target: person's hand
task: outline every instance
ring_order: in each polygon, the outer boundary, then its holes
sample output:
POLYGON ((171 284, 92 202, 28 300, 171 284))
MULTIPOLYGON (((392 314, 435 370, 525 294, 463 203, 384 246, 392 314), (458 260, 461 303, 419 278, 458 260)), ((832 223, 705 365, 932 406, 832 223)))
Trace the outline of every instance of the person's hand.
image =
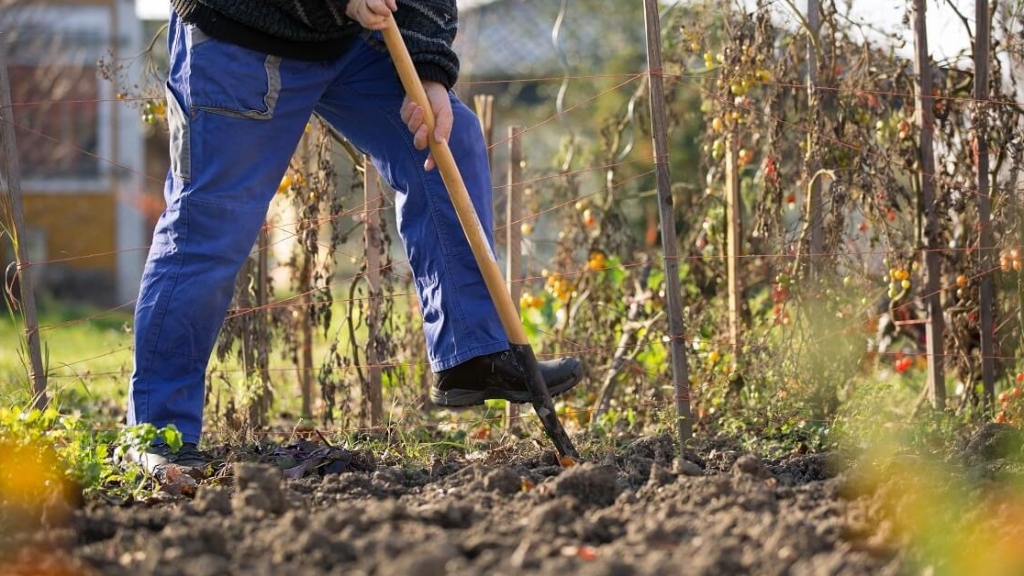
POLYGON ((392 20, 391 13, 397 10, 396 0, 348 0, 345 13, 348 17, 358 22, 363 28, 371 30, 381 30, 387 27, 392 20))
MULTIPOLYGON (((434 139, 438 142, 446 142, 451 132, 453 123, 453 114, 448 92, 443 84, 432 81, 424 81, 423 86, 433 111, 435 120, 434 139)), ((401 117, 413 135, 413 144, 419 151, 428 147, 428 128, 425 122, 425 109, 415 102, 407 95, 401 109, 401 117)), ((436 165, 433 156, 429 154, 423 168, 428 171, 433 169, 436 165)))

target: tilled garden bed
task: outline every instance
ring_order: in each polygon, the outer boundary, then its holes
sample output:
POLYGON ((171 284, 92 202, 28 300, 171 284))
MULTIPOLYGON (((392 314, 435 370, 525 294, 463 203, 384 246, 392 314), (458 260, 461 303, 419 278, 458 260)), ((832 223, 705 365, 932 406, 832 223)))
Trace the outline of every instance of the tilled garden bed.
POLYGON ((900 554, 880 541, 869 522, 870 498, 848 496, 846 476, 832 457, 824 454, 794 455, 773 463, 725 445, 677 454, 669 438, 641 438, 617 453, 609 453, 565 469, 550 451, 510 457, 508 449, 452 460, 429 469, 373 465, 345 472, 288 479, 279 467, 250 462, 228 465, 220 476, 200 484, 193 498, 171 497, 120 505, 95 500, 61 515, 60 505, 50 506, 43 530, 21 534, 10 571, 37 574, 211 575, 389 574, 548 574, 552 575, 705 574, 897 574, 904 563, 900 554))

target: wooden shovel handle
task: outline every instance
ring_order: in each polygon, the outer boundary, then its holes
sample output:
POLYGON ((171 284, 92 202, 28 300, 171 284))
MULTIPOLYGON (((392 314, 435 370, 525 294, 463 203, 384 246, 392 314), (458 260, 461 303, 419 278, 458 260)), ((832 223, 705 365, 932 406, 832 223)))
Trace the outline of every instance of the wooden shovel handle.
POLYGON ((448 191, 463 229, 509 341, 513 344, 529 344, 517 310, 512 300, 467 190, 447 142, 439 142, 434 138, 435 117, 428 98, 397 25, 392 20, 391 25, 383 29, 383 36, 404 88, 411 99, 424 109, 429 148, 448 191))
POLYGON ((435 118, 428 99, 397 26, 393 23, 383 30, 385 41, 407 94, 425 110, 425 122, 428 128, 428 141, 431 152, 446 186, 464 232, 469 242, 475 259, 481 271, 490 296, 496 308, 512 349, 528 372, 527 386, 531 394, 531 401, 545 429, 560 455, 574 462, 579 460, 579 455, 559 420, 537 360, 529 343, 514 303, 503 279, 453 156, 446 142, 437 142, 434 137, 435 118))

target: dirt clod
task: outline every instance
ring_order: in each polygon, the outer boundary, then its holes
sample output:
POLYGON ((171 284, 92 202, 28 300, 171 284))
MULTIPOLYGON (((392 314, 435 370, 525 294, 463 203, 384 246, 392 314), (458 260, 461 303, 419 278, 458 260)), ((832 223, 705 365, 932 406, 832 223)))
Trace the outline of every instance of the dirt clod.
POLYGON ((484 479, 483 486, 485 490, 505 495, 510 495, 522 490, 522 479, 519 474, 507 467, 500 467, 493 470, 486 475, 484 479))
POLYGON ((279 514, 285 510, 285 499, 282 488, 282 475, 280 469, 270 466, 251 463, 236 463, 233 468, 235 483, 235 492, 232 498, 232 508, 235 513, 252 511, 273 514, 279 514))
POLYGON ((704 472, 702 468, 697 464, 689 460, 681 458, 677 458, 673 463, 673 471, 679 474, 682 474, 686 476, 702 476, 704 472))
POLYGON ((734 462, 732 469, 734 475, 747 475, 759 479, 769 478, 770 474, 765 464, 761 458, 756 455, 748 453, 741 456, 734 462))
POLYGON ((614 502, 617 492, 617 479, 615 469, 609 466, 586 463, 567 469, 553 481, 551 492, 556 496, 571 496, 584 505, 606 506, 614 502))
POLYGON ((671 483, 675 478, 675 474, 668 468, 656 462, 651 465, 648 485, 652 487, 657 487, 671 483))
POLYGON ((447 543, 442 543, 434 545, 426 544, 417 547, 395 564, 395 574, 414 574, 418 576, 444 576, 450 573, 449 566, 457 558, 462 557, 455 547, 447 543))
POLYGON ((226 487, 205 485, 198 488, 193 504, 196 511, 201 514, 215 513, 223 515, 231 514, 232 509, 231 496, 229 491, 226 487))

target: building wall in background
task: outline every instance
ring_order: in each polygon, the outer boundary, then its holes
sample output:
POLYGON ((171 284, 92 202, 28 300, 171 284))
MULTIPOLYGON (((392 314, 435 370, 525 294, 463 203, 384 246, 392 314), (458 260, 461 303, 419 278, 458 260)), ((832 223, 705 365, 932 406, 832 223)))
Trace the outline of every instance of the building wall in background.
POLYGON ((8 55, 22 191, 28 229, 21 233, 39 293, 101 305, 122 304, 134 298, 145 252, 144 216, 142 212, 143 150, 138 111, 117 98, 117 87, 100 76, 97 62, 102 58, 127 58, 141 51, 141 27, 130 0, 73 1, 16 2, 0 14, 0 29, 7 31, 8 55))

